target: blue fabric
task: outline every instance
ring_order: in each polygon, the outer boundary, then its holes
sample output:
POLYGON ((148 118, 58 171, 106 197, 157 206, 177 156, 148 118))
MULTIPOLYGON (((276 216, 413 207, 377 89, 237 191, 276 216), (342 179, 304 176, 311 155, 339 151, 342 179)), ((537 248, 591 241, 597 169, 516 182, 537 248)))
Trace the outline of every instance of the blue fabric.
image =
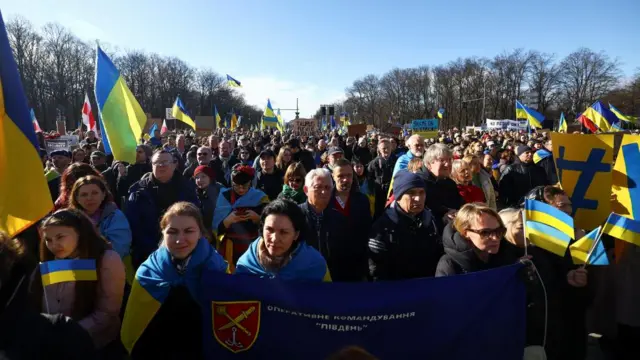
POLYGON ((258 250, 258 245, 261 238, 258 238, 252 243, 247 251, 240 257, 236 266, 235 274, 248 274, 266 278, 277 278, 288 281, 293 280, 318 281, 322 281, 327 271, 327 267, 326 262, 319 252, 304 242, 299 243, 298 247, 293 251, 291 260, 282 268, 276 273, 269 272, 259 263, 257 254, 258 250))
POLYGON ((235 203, 231 205, 224 195, 229 191, 233 191, 232 188, 228 188, 221 191, 218 197, 212 223, 212 229, 215 231, 223 220, 236 208, 249 207, 253 207, 258 206, 263 198, 267 196, 265 193, 260 190, 251 187, 248 192, 242 196, 236 199, 235 203))
MULTIPOLYGON (((161 235, 159 227, 159 220, 162 215, 156 203, 154 192, 158 191, 151 182, 151 172, 144 175, 142 179, 129 188, 129 197, 125 209, 125 213, 131 229, 133 241, 131 253, 134 269, 142 262, 154 251, 158 248, 158 244, 161 239, 161 235)), ((193 182, 186 180, 179 176, 178 191, 177 201, 182 201, 191 202, 200 208, 200 205, 193 182)))
POLYGON ((407 152, 399 157, 395 164, 392 176, 393 178, 399 170, 406 170, 408 166, 408 164, 414 156, 410 151, 407 151, 407 152))
POLYGON ((162 146, 162 140, 160 138, 156 138, 154 137, 150 139, 150 143, 155 147, 159 147, 162 146))
POLYGON ((351 283, 288 282, 277 279, 268 280, 250 276, 225 276, 212 272, 204 272, 202 278, 203 300, 203 336, 205 359, 323 359, 347 346, 359 346, 381 359, 449 359, 504 360, 522 359, 525 345, 525 316, 526 306, 525 287, 519 277, 520 264, 490 270, 442 278, 427 278, 388 282, 351 283), (242 315, 242 325, 251 331, 249 337, 236 330, 238 336, 234 338, 229 319, 219 316, 220 307, 230 310, 232 318, 242 315), (242 345, 232 345, 241 350, 235 353, 229 349, 234 339, 242 345))
POLYGON ((118 209, 116 209, 107 216, 101 220, 98 226, 100 232, 111 244, 113 250, 117 252, 120 256, 122 258, 130 254, 130 252, 132 237, 131 231, 128 220, 122 211, 118 209))
POLYGON ((156 300, 160 303, 164 302, 172 287, 181 286, 187 287, 194 300, 200 299, 200 287, 199 289, 200 278, 203 270, 218 273, 226 273, 228 265, 222 257, 209 243, 205 238, 201 238, 193 251, 186 267, 186 272, 181 275, 172 261, 172 257, 168 249, 164 246, 159 247, 156 251, 151 254, 148 259, 141 264, 136 273, 136 279, 145 290, 156 300))

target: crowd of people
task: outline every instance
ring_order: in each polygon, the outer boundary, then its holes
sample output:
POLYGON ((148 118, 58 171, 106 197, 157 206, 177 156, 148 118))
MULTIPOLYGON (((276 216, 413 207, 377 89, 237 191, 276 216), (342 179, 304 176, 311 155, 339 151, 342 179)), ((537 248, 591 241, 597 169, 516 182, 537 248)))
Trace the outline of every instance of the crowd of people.
MULTIPOLYGON (((521 210, 525 198, 539 200, 571 215, 571 200, 558 184, 549 134, 490 131, 467 133, 455 130, 440 132, 437 138, 423 139, 420 135, 395 136, 374 131, 353 136, 321 131, 311 137, 290 132, 218 129, 211 136, 199 137, 185 132, 157 133, 137 147, 135 164, 118 161, 106 154, 98 137, 91 130, 74 150, 41 151, 44 173, 56 209, 42 221, 13 240, 0 234, 0 353, 11 359, 61 358, 68 359, 202 359, 201 315, 197 301, 198 273, 204 268, 226 273, 292 280, 348 282, 386 281, 465 274, 521 262, 525 263, 523 277, 527 289, 526 354, 545 353, 548 359, 586 359, 589 310, 600 285, 594 278, 592 269, 574 265, 569 254, 562 258, 525 241, 521 210), (37 263, 63 259, 96 259, 97 281, 67 282, 43 286, 37 263), (132 303, 143 301, 137 283, 156 289, 160 308, 144 328, 134 322, 132 303)), ((639 359, 640 326, 636 319, 617 322, 618 338, 601 337, 600 346, 618 358, 639 359)), ((575 240, 585 235, 584 229, 575 229, 575 240)), ((613 249, 612 239, 604 239, 607 250, 613 249)))

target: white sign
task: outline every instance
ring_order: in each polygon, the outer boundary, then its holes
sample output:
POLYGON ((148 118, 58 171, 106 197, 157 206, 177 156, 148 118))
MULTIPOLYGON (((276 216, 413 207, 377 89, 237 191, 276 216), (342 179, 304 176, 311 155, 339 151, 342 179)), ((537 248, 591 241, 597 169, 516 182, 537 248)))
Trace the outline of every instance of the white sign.
POLYGON ((294 132, 298 132, 301 136, 310 136, 314 135, 317 131, 317 124, 315 120, 295 120, 293 123, 293 130, 294 132))
POLYGON ((486 119, 486 126, 487 130, 501 130, 514 131, 527 130, 527 120, 498 120, 486 119))
POLYGON ((78 146, 79 142, 79 136, 77 135, 64 135, 57 138, 61 140, 66 140, 68 141, 70 146, 73 147, 78 146))
POLYGON ((172 114, 172 108, 166 108, 165 111, 165 119, 169 120, 176 119, 172 114))

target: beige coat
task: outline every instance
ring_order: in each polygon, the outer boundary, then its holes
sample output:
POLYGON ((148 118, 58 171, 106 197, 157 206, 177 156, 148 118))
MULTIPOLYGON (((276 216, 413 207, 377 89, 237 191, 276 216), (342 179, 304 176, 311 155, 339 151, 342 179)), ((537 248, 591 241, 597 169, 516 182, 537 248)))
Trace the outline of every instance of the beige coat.
MULTIPOLYGON (((107 250, 103 256, 101 264, 96 306, 93 312, 82 319, 75 319, 91 336, 97 348, 101 348, 116 339, 120 330, 121 320, 119 315, 123 298, 125 281, 125 273, 124 266, 119 256, 115 251, 107 250)), ((42 301, 44 313, 55 314, 60 313, 71 317, 75 295, 75 282, 62 282, 45 287, 42 301)))

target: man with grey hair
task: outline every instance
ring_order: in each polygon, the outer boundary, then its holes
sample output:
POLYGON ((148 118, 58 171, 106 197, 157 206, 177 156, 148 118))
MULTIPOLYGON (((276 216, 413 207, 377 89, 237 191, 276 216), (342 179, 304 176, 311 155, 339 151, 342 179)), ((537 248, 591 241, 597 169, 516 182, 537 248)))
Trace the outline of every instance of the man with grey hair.
POLYGON ((424 153, 424 142, 423 138, 419 135, 412 135, 406 142, 408 149, 407 153, 399 157, 395 165, 393 172, 393 177, 400 170, 406 169, 410 161, 415 157, 422 157, 424 153))
POLYGON ((464 201, 458 191, 456 183, 450 178, 453 155, 451 150, 445 144, 433 144, 426 150, 423 163, 423 167, 420 174, 425 182, 426 198, 426 206, 431 210, 434 215, 437 226, 442 230, 446 224, 454 218, 457 211, 464 205, 464 201))

